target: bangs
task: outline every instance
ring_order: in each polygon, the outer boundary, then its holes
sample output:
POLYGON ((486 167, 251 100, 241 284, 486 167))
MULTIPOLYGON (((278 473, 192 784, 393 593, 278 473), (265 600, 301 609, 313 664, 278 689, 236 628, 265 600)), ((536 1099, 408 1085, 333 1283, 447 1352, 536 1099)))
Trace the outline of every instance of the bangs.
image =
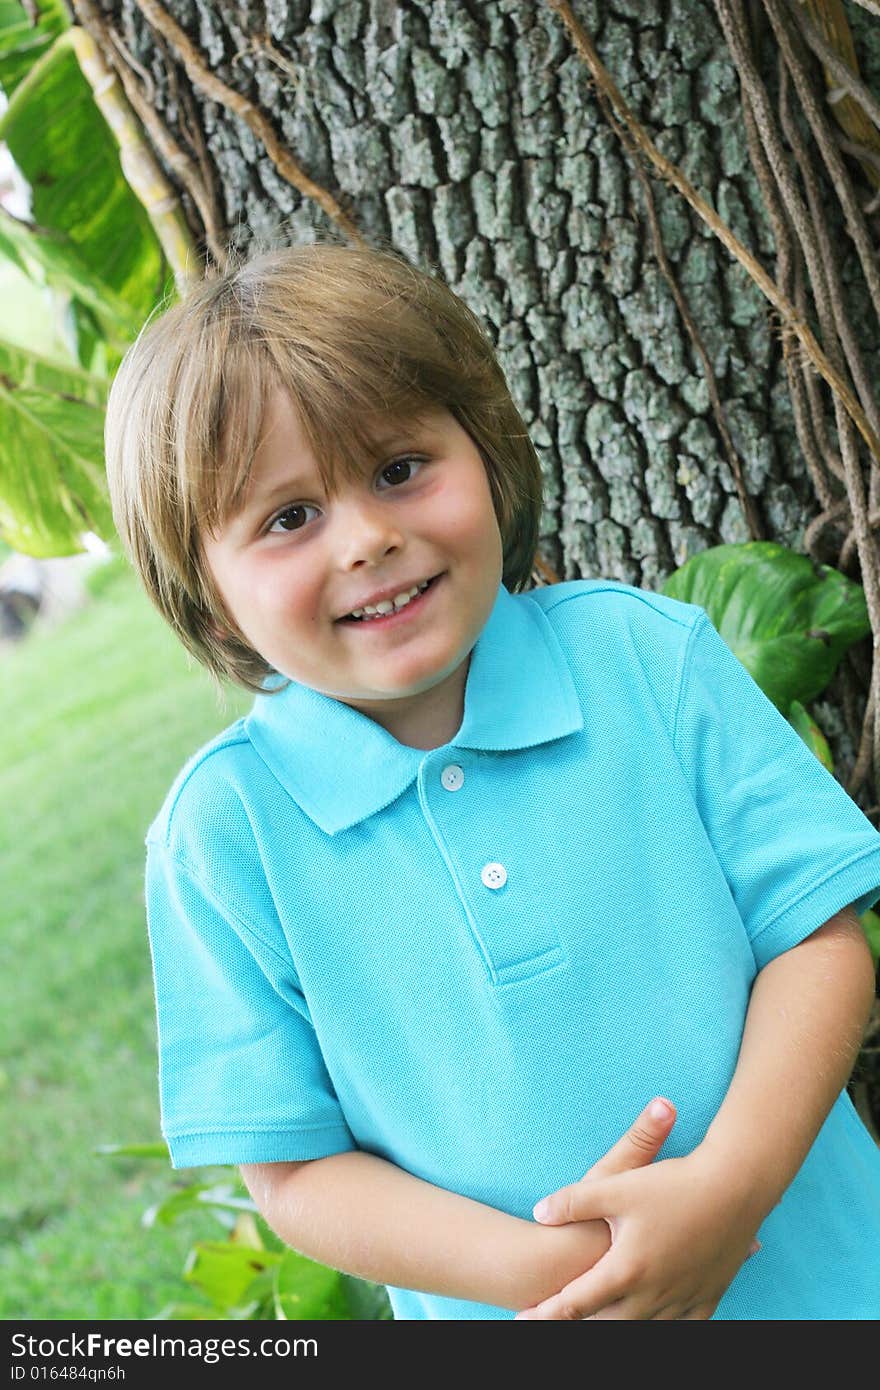
POLYGON ((299 419, 325 490, 332 496, 342 479, 358 481, 380 461, 386 448, 381 440, 392 432, 407 433, 432 409, 448 408, 444 394, 417 383, 414 373, 399 379, 389 371, 401 365, 383 360, 385 354, 362 355, 355 344, 336 350, 334 362, 304 355, 300 344, 250 337, 229 345, 214 401, 207 407, 211 422, 205 451, 189 448, 186 473, 194 514, 209 533, 221 529, 241 507, 257 451, 265 435, 266 420, 273 395, 280 390, 287 394, 299 419))

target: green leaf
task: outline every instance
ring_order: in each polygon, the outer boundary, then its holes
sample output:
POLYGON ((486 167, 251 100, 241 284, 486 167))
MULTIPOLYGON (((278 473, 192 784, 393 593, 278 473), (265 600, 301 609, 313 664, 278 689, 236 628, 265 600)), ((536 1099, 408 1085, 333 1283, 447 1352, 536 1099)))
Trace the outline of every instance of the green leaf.
POLYGON ((225 1310, 218 1308, 206 1303, 173 1302, 164 1306, 152 1320, 182 1320, 193 1321, 226 1319, 228 1315, 225 1310))
POLYGON ((200 1206, 200 1194, 211 1189, 212 1184, 196 1182, 176 1190, 147 1209, 142 1215, 142 1223, 147 1229, 156 1226, 171 1226, 179 1216, 200 1206))
POLYGON ((89 373, 107 378, 108 382, 112 379, 121 361, 127 341, 109 339, 105 333, 98 315, 79 298, 70 298, 68 312, 79 364, 89 373))
POLYGON ((13 380, 17 387, 34 388, 40 391, 75 399, 103 408, 107 402, 108 384, 104 378, 87 373, 73 364, 69 365, 43 356, 0 338, 0 374, 13 380))
POLYGON ((0 374, 0 534, 17 552, 44 558, 74 553, 84 549, 84 533, 91 532, 109 539, 114 533, 103 465, 103 410, 88 401, 17 385, 11 377, 0 374))
POLYGON ((250 1203, 251 1210, 243 1211, 237 1216, 229 1236, 231 1242, 249 1247, 253 1249, 261 1249, 266 1248, 255 1219, 256 1207, 255 1203, 250 1203))
POLYGON ((79 249, 66 234, 16 218, 0 207, 0 255, 4 255, 38 284, 49 284, 66 292, 92 313, 92 319, 120 353, 136 335, 141 324, 140 316, 106 285, 94 278, 82 260, 79 249))
POLYGON ((215 1306, 229 1310, 246 1302, 260 1301, 260 1286, 254 1283, 259 1279, 264 1298, 270 1286, 267 1273, 284 1258, 279 1254, 261 1249, 255 1249, 230 1242, 199 1241, 190 1253, 183 1277, 204 1292, 215 1306))
POLYGON ((393 1320, 393 1313, 386 1289, 381 1285, 343 1274, 342 1279, 350 1311, 348 1316, 352 1320, 393 1320))
POLYGON ((97 1146, 94 1153, 104 1156, 117 1157, 162 1158, 168 1160, 169 1156, 167 1145, 163 1142, 151 1142, 153 1143, 107 1144, 97 1146))
MULTIPOLYGON (((142 1222, 147 1228, 156 1225, 171 1225, 183 1213, 196 1208, 210 1208, 216 1212, 253 1213, 257 1208, 250 1197, 239 1195, 234 1187, 228 1184, 202 1183, 196 1182, 177 1190, 148 1209, 144 1214, 142 1222)), ((230 1224, 234 1227, 235 1221, 230 1218, 230 1224)))
POLYGON ((788 720, 811 750, 829 772, 834 773, 833 760, 829 746, 820 727, 800 702, 793 701, 788 714, 788 720))
POLYGON ((827 687, 846 649, 871 631, 863 589, 829 566, 815 567, 808 557, 772 542, 758 542, 713 547, 689 559, 661 588, 666 595, 704 607, 716 629, 768 697, 785 715, 794 700, 807 704, 827 687))
POLYGON ((70 22, 62 0, 41 0, 33 6, 39 13, 36 25, 32 24, 23 6, 14 0, 0 0, 0 87, 9 98, 35 63, 49 47, 57 35, 67 28, 70 22))
POLYGON ((0 339, 6 344, 37 354, 58 364, 70 366, 75 369, 83 364, 78 359, 75 328, 68 321, 71 301, 68 294, 53 287, 37 283, 23 272, 20 266, 7 257, 0 256, 0 339))
POLYGON ((101 294, 122 300, 139 327, 164 292, 165 261, 148 216, 123 176, 117 142, 96 104, 72 47, 70 29, 59 36, 18 86, 0 123, 0 138, 5 139, 19 168, 31 186, 34 223, 63 234, 75 248, 82 268, 101 294))
POLYGON ((274 1292, 275 1317, 284 1320, 350 1320, 352 1315, 344 1276, 339 1272, 322 1265, 293 1250, 286 1250, 275 1271, 274 1292))
POLYGON ((874 960, 875 968, 880 962, 880 917, 874 910, 869 908, 859 916, 874 960))

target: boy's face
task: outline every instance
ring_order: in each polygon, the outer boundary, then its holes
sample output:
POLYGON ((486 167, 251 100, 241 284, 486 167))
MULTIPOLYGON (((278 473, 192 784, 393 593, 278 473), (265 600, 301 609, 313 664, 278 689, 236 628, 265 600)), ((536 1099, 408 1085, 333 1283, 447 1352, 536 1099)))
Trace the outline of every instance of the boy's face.
POLYGON ((502 543, 483 461, 473 440, 448 411, 437 410, 390 436, 375 467, 366 459, 364 475, 355 482, 342 478, 334 496, 324 492, 314 458, 288 395, 280 390, 273 396, 241 509, 219 531, 203 540, 205 559, 229 614, 251 647, 283 675, 359 709, 405 743, 428 748, 451 740, 460 725, 469 654, 493 607, 502 575, 502 543), (345 616, 385 595, 392 598, 432 580, 427 590, 388 616, 358 620, 345 616))

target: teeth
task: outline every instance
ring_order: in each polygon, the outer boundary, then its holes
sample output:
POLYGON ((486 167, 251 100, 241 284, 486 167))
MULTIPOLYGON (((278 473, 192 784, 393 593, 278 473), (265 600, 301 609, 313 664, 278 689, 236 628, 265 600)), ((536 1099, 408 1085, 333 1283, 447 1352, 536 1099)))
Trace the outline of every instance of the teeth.
POLYGON ((405 606, 415 596, 426 589, 430 581, 426 580, 419 584, 394 596, 393 599, 381 601, 377 606, 368 605, 353 611, 349 616, 360 619, 368 620, 373 617, 382 616, 405 606))

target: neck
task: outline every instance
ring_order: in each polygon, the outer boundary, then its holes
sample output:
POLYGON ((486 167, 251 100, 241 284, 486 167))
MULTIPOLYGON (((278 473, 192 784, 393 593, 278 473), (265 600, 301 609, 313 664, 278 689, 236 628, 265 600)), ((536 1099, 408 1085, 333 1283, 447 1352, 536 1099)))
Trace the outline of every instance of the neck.
POLYGON ((388 732, 401 744, 425 750, 442 746, 452 740, 460 727, 463 718, 465 689, 470 660, 469 653, 467 658, 447 677, 429 690, 404 699, 358 703, 356 707, 388 732))

